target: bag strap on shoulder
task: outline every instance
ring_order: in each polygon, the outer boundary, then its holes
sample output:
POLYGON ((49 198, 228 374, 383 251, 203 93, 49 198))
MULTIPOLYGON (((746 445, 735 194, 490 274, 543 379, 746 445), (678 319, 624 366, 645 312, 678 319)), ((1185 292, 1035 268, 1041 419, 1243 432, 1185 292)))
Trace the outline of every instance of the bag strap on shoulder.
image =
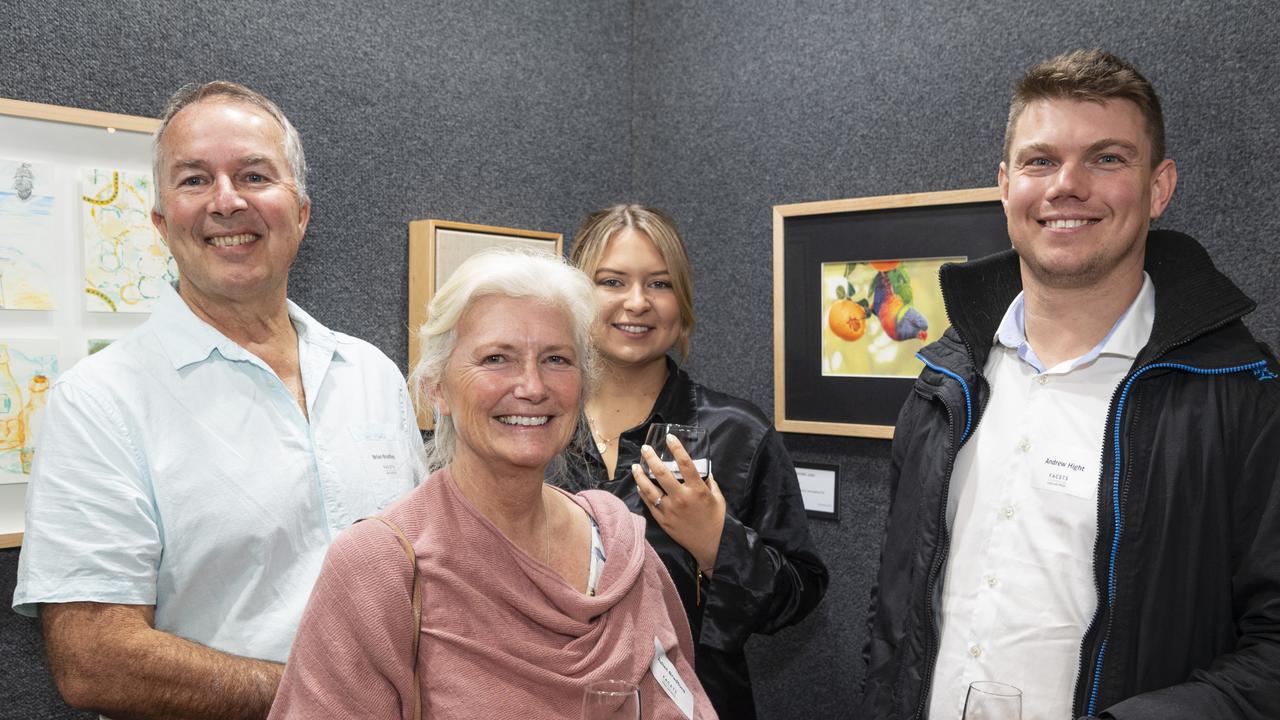
POLYGON ((402 530, 393 522, 382 516, 372 516, 372 518, 381 522, 393 531, 399 540, 412 568, 412 594, 411 598, 413 623, 412 658, 414 697, 413 720, 422 720, 421 686, 418 671, 418 654, 421 632, 421 623, 422 609, 418 567, 415 553, 412 544, 402 530))

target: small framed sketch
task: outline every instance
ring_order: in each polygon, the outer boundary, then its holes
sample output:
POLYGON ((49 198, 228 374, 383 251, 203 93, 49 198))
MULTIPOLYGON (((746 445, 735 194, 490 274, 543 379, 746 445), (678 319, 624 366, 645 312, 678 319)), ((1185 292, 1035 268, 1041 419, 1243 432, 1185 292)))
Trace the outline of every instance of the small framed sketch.
MULTIPOLYGON (((438 289, 466 259, 484 250, 503 247, 517 247, 559 255, 563 255, 563 235, 556 233, 429 219, 411 221, 409 225, 409 305, 408 309, 409 337, 408 358, 411 371, 418 358, 417 332, 426 319, 428 306, 438 289)), ((419 426, 425 430, 433 428, 430 415, 419 412, 419 426)))
POLYGON ((807 515, 812 518, 839 520, 839 467, 835 465, 803 462, 796 462, 795 467, 800 487, 802 499, 807 515))

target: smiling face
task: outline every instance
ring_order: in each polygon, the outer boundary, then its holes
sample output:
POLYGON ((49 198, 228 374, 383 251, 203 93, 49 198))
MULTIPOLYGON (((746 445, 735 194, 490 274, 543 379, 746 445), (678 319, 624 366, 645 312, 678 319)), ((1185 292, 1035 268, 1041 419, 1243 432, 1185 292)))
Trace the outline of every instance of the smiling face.
POLYGON ((1009 161, 1000 165, 999 182, 1011 241, 1021 260, 1025 289, 1106 287, 1113 281, 1140 285, 1148 226, 1166 208, 1177 180, 1173 161, 1165 159, 1153 166, 1152 145, 1142 113, 1134 103, 1120 98, 1098 102, 1063 99, 1042 99, 1029 103, 1018 120, 1011 142, 1009 161))
POLYGON ((191 304, 203 307, 231 302, 284 304, 289 270, 307 226, 310 204, 301 204, 284 152, 282 128, 268 113, 246 102, 213 98, 189 105, 173 117, 161 140, 158 185, 160 209, 151 217, 173 254, 180 271, 180 294, 191 304))
POLYGON ((652 363, 665 363, 664 357, 677 341, 683 328, 679 305, 667 265, 655 244, 645 235, 630 228, 624 228, 611 237, 592 276, 600 316, 592 337, 596 347, 605 362, 615 367, 642 366, 652 363))
POLYGON ((480 463, 496 474, 535 470, 539 473, 569 444, 579 416, 582 379, 569 316, 565 309, 524 298, 490 295, 475 300, 455 327, 457 338, 440 383, 430 394, 441 414, 450 418, 457 435, 455 462, 480 463))

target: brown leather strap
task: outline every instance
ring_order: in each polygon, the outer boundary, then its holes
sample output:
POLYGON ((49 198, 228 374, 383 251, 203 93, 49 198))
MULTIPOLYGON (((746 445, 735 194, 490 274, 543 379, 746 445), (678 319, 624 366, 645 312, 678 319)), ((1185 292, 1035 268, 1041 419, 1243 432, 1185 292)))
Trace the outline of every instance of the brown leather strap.
POLYGON ((411 543, 404 533, 396 524, 382 516, 372 516, 377 520, 389 527, 397 536, 403 548, 412 568, 412 609, 413 625, 412 658, 414 695, 413 720, 421 720, 422 716, 421 689, 421 683, 418 674, 418 652, 421 633, 421 590, 418 578, 418 568, 416 560, 416 556, 411 543))

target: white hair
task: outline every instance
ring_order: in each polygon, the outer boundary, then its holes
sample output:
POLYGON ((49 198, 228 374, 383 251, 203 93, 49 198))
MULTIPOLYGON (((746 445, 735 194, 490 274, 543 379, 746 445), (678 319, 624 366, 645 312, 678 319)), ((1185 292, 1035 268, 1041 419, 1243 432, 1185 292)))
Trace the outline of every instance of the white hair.
MULTIPOLYGON (((571 446, 579 445, 586 433, 581 411, 595 378, 595 355, 590 332, 597 316, 593 286, 588 277, 558 256, 542 252, 504 248, 481 252, 465 261, 438 290, 427 309, 427 319, 417 331, 419 352, 417 362, 408 377, 415 405, 421 410, 440 383, 457 340, 456 327, 477 299, 488 296, 527 298, 565 311, 569 321, 582 378, 582 390, 579 401, 578 428, 571 446)), ((456 432, 450 417, 442 416, 434 405, 431 409, 435 422, 434 432, 426 447, 428 468, 432 472, 449 464, 455 455, 456 432)))

